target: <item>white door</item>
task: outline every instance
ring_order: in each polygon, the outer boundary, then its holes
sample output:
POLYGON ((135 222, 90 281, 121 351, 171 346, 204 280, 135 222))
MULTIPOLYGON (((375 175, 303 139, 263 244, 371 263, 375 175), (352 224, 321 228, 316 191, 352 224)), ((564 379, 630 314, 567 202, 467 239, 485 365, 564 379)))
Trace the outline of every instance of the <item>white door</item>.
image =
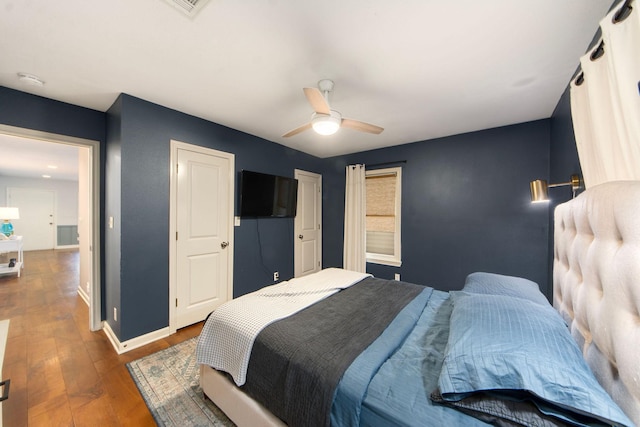
POLYGON ((19 211, 20 219, 12 220, 15 234, 23 236, 23 250, 27 251, 32 250, 44 250, 53 249, 55 245, 55 231, 56 227, 55 220, 55 193, 49 190, 45 190, 25 188, 15 188, 9 187, 7 190, 7 205, 13 207, 18 207, 19 211))
POLYGON ((322 176, 314 173, 295 169, 295 177, 298 181, 297 213, 295 218, 294 231, 294 276, 299 277, 319 271, 322 267, 322 186, 322 176))
POLYGON ((174 324, 176 329, 201 321, 218 306, 232 298, 232 279, 233 193, 233 155, 203 148, 182 144, 172 141, 176 148, 177 167, 175 200, 176 224, 176 254, 175 265, 176 279, 174 324))

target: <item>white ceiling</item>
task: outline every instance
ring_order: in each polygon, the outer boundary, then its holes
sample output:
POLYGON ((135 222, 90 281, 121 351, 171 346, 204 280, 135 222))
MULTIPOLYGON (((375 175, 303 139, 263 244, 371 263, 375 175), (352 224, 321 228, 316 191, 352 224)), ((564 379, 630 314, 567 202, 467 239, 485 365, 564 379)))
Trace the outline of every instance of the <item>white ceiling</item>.
POLYGON ((78 181, 78 168, 79 164, 78 157, 78 147, 59 143, 54 143, 8 135, 0 133, 0 176, 42 179, 65 180, 78 181))
POLYGON ((242 131, 323 158, 550 117, 612 0, 463 0, 454 1, 416 0, 325 0, 321 2, 269 0, 210 0, 195 18, 189 18, 162 0, 108 1, 66 0, 0 0, 0 85, 105 112, 122 92, 242 131), (335 89, 330 98, 331 106, 345 116, 385 127, 383 134, 374 135, 343 129, 333 136, 321 136, 310 131, 285 139, 280 135, 307 122, 312 111, 301 90, 326 77, 335 81, 335 89), (25 85, 17 80, 18 72, 33 73, 46 82, 43 88, 25 85))

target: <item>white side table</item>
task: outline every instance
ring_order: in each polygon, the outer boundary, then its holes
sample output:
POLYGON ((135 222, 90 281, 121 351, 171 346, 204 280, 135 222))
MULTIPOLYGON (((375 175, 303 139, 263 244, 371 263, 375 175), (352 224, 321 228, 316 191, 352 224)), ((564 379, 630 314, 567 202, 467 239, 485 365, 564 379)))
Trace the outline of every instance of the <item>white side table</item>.
POLYGON ((20 277, 21 270, 23 267, 23 240, 22 236, 13 236, 7 240, 0 240, 0 253, 5 252, 17 252, 17 259, 14 267, 9 267, 8 264, 0 264, 0 274, 10 274, 17 273, 18 277, 20 277))

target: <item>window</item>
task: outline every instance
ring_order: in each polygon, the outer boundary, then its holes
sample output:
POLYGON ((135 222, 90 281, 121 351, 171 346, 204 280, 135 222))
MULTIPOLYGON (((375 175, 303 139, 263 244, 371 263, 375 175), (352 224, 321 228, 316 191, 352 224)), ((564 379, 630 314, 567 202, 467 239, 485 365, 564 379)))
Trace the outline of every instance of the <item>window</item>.
POLYGON ((367 262, 396 266, 401 266, 400 236, 401 214, 401 167, 391 168, 366 171, 366 256, 367 262))

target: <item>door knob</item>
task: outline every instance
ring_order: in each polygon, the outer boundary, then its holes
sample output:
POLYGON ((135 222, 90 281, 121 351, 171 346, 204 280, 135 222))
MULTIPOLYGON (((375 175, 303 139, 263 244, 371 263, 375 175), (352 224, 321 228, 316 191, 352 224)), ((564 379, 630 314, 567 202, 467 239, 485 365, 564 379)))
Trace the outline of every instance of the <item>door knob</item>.
POLYGON ((303 239, 303 235, 301 233, 298 237, 299 239, 303 239))
POLYGON ((222 242, 221 244, 221 248, 224 249, 230 244, 227 242, 222 242))

